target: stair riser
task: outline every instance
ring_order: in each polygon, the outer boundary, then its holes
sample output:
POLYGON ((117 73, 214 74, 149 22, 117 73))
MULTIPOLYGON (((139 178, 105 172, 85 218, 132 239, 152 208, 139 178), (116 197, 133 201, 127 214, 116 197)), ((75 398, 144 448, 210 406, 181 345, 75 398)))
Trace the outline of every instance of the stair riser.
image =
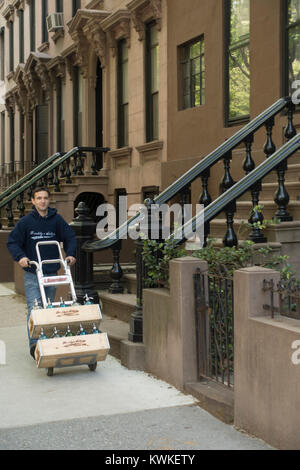
POLYGON ((124 304, 104 298, 100 296, 99 295, 100 298, 102 303, 103 311, 104 314, 109 316, 113 318, 116 318, 120 320, 125 322, 129 322, 131 314, 132 314, 134 310, 133 306, 124 304))

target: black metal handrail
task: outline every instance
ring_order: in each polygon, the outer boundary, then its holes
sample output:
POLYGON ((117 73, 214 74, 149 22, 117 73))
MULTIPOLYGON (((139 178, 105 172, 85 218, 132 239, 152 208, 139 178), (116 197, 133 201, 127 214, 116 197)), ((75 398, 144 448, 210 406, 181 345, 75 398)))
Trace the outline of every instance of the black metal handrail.
POLYGON ((59 157, 62 155, 62 152, 58 152, 49 157, 43 162, 34 168, 29 172, 21 178, 14 184, 12 185, 3 192, 0 195, 0 201, 7 197, 8 196, 14 191, 20 187, 25 183, 32 178, 42 170, 47 167, 59 157))
MULTIPOLYGON (((76 154, 83 156, 85 152, 91 152, 94 154, 107 152, 110 149, 106 147, 76 147, 65 153, 60 153, 58 157, 52 156, 50 159, 43 162, 39 165, 29 174, 23 179, 23 184, 20 185, 20 181, 11 187, 6 190, 3 197, 0 200, 0 210, 7 205, 8 210, 11 211, 11 207, 12 201, 19 197, 41 180, 49 175, 53 171, 58 173, 59 167, 69 160, 72 157, 76 158, 76 154)), ((94 170, 93 174, 97 174, 94 170)))
MULTIPOLYGON (((276 115, 282 111, 291 101, 290 97, 285 97, 278 100, 233 135, 190 169, 156 197, 154 199, 154 203, 159 205, 168 202, 196 179, 227 154, 243 142, 250 136, 269 121, 276 115)), ((121 239, 125 238, 129 228, 141 215, 140 211, 121 225, 108 236, 101 240, 85 243, 82 247, 87 251, 100 251, 113 246, 121 239)))
POLYGON ((298 150, 300 149, 300 133, 285 144, 266 160, 265 160, 250 173, 245 176, 205 208, 204 208, 184 225, 170 235, 170 238, 178 239, 177 244, 181 244, 189 238, 191 237, 200 222, 207 223, 209 222, 225 209, 228 204, 236 200, 246 192, 269 173, 285 161, 298 150), (178 234, 182 233, 185 232, 186 237, 179 237, 178 234))

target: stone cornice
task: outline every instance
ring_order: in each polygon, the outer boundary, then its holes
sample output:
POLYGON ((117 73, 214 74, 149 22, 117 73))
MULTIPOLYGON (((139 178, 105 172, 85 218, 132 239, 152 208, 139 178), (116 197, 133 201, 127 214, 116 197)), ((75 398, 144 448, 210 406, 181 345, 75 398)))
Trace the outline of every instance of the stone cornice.
POLYGON ((101 22, 101 26, 104 32, 108 34, 110 45, 113 51, 113 56, 115 56, 117 47, 117 41, 121 39, 126 39, 127 45, 130 48, 130 26, 131 16, 129 11, 125 9, 119 9, 110 15, 104 20, 101 22))
POLYGON ((132 21, 137 32, 139 37, 139 40, 143 40, 145 37, 145 23, 152 20, 156 21, 158 29, 159 31, 161 28, 161 14, 162 16, 161 7, 161 0, 133 0, 126 5, 131 14, 132 21))
POLYGON ((95 9, 97 6, 100 10, 101 9, 103 8, 103 5, 104 1, 102 0, 91 0, 86 6, 87 9, 95 9))
POLYGON ((14 21, 14 9, 13 5, 10 4, 3 10, 2 15, 6 20, 7 22, 12 21, 14 21))
POLYGON ((109 11, 81 9, 77 11, 75 16, 69 25, 69 32, 75 44, 77 60, 76 60, 78 65, 82 68, 84 77, 87 77, 88 73, 88 66, 89 46, 92 46, 101 62, 101 66, 105 68, 106 60, 106 39, 104 31, 100 25, 101 21, 111 14, 109 11))

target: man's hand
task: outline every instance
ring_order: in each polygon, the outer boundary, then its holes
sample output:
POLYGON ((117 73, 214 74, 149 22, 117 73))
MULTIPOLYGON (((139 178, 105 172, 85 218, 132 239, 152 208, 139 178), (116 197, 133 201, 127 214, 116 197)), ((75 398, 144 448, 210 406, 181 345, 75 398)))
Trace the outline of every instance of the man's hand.
POLYGON ((18 261, 18 263, 22 268, 28 268, 29 266, 29 264, 30 260, 26 257, 24 257, 22 258, 18 261))
POLYGON ((76 262, 76 258, 75 258, 71 256, 67 256, 69 257, 65 257, 67 258, 65 259, 68 265, 71 266, 75 264, 76 262))

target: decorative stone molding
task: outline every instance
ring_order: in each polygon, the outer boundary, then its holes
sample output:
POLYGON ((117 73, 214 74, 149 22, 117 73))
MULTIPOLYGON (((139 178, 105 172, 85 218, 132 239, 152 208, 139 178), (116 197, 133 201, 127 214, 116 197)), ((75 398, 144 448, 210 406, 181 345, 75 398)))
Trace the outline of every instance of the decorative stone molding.
POLYGON ((23 80, 24 76, 24 66, 23 64, 19 64, 17 68, 14 76, 14 80, 16 84, 16 88, 14 90, 15 99, 19 110, 24 114, 26 110, 26 106, 28 101, 27 98, 27 90, 26 88, 23 80))
POLYGON ((124 148, 113 150, 108 152, 108 156, 111 160, 111 169, 116 169, 125 167, 130 168, 131 166, 131 161, 132 147, 122 147, 124 148))
POLYGON ((8 24, 10 21, 14 21, 14 10, 15 12, 13 5, 10 4, 3 10, 2 15, 6 20, 8 24))
POLYGON ((44 51, 49 49, 50 43, 47 41, 43 43, 42 42, 41 46, 38 47, 38 51, 40 52, 44 52, 44 51))
POLYGON ((56 45, 57 40, 60 38, 64 37, 65 33, 64 28, 61 28, 57 30, 51 37, 51 38, 56 45))
POLYGON ((94 23, 88 23, 83 29, 85 35, 88 41, 93 48, 97 56, 99 57, 102 68, 106 67, 106 36, 99 23, 92 22, 94 23))
POLYGON ((153 141, 136 147, 140 155, 140 158, 141 164, 151 161, 159 161, 161 160, 161 156, 163 145, 163 141, 157 140, 158 141, 153 141))
POLYGON ((158 30, 161 30, 161 18, 162 14, 161 9, 161 0, 133 0, 126 5, 131 14, 131 17, 135 28, 141 41, 145 38, 145 23, 152 20, 156 21, 158 30))
POLYGON ((50 101, 51 82, 48 71, 45 64, 41 63, 42 62, 37 62, 36 67, 35 65, 34 69, 41 83, 42 88, 43 90, 46 94, 46 101, 50 101))
POLYGON ((48 62, 46 66, 49 73, 50 78, 53 88, 56 89, 57 79, 60 78, 65 82, 66 76, 66 63, 63 57, 59 56, 58 56, 48 62))
POLYGON ((131 19, 129 11, 124 9, 119 9, 101 22, 101 26, 104 32, 108 34, 110 46, 112 48, 113 56, 117 55, 116 54, 117 46, 117 41, 121 39, 126 39, 127 45, 130 48, 130 21, 131 19))
POLYGON ((16 11, 17 15, 19 15, 19 11, 22 10, 24 10, 25 4, 25 0, 14 0, 12 4, 16 11))
POLYGON ((75 57, 74 64, 78 65, 82 70, 84 78, 85 76, 85 79, 88 73, 88 65, 89 47, 88 43, 85 37, 82 33, 81 31, 74 31, 72 34, 72 38, 74 42, 75 46, 75 57))
POLYGON ((87 9, 94 9, 96 8, 100 10, 100 9, 104 9, 103 8, 104 1, 102 0, 91 0, 86 6, 87 9))
POLYGON ((75 44, 71 44, 73 45, 64 50, 61 54, 62 57, 65 62, 66 68, 67 69, 70 80, 72 81, 73 77, 73 67, 75 64, 76 56, 75 58, 76 52, 76 48, 75 44))
POLYGON ((100 25, 101 21, 107 17, 112 13, 109 11, 81 9, 76 12, 76 14, 72 20, 68 25, 70 34, 75 44, 78 64, 84 67, 84 76, 87 76, 88 68, 89 44, 91 45, 100 59, 102 67, 105 67, 106 47, 106 39, 104 31, 100 25), (86 40, 83 40, 83 35, 85 36, 86 40))
POLYGON ((6 93, 4 99, 5 97, 5 106, 7 110, 8 114, 11 110, 14 112, 15 112, 15 107, 16 103, 14 94, 11 89, 10 91, 6 93))
POLYGON ((31 52, 26 62, 24 69, 24 73, 23 80, 29 96, 30 105, 33 109, 37 104, 38 106, 41 94, 40 92, 42 88, 46 95, 46 100, 50 100, 50 94, 52 85, 48 71, 46 65, 51 59, 51 56, 44 53, 31 52))

